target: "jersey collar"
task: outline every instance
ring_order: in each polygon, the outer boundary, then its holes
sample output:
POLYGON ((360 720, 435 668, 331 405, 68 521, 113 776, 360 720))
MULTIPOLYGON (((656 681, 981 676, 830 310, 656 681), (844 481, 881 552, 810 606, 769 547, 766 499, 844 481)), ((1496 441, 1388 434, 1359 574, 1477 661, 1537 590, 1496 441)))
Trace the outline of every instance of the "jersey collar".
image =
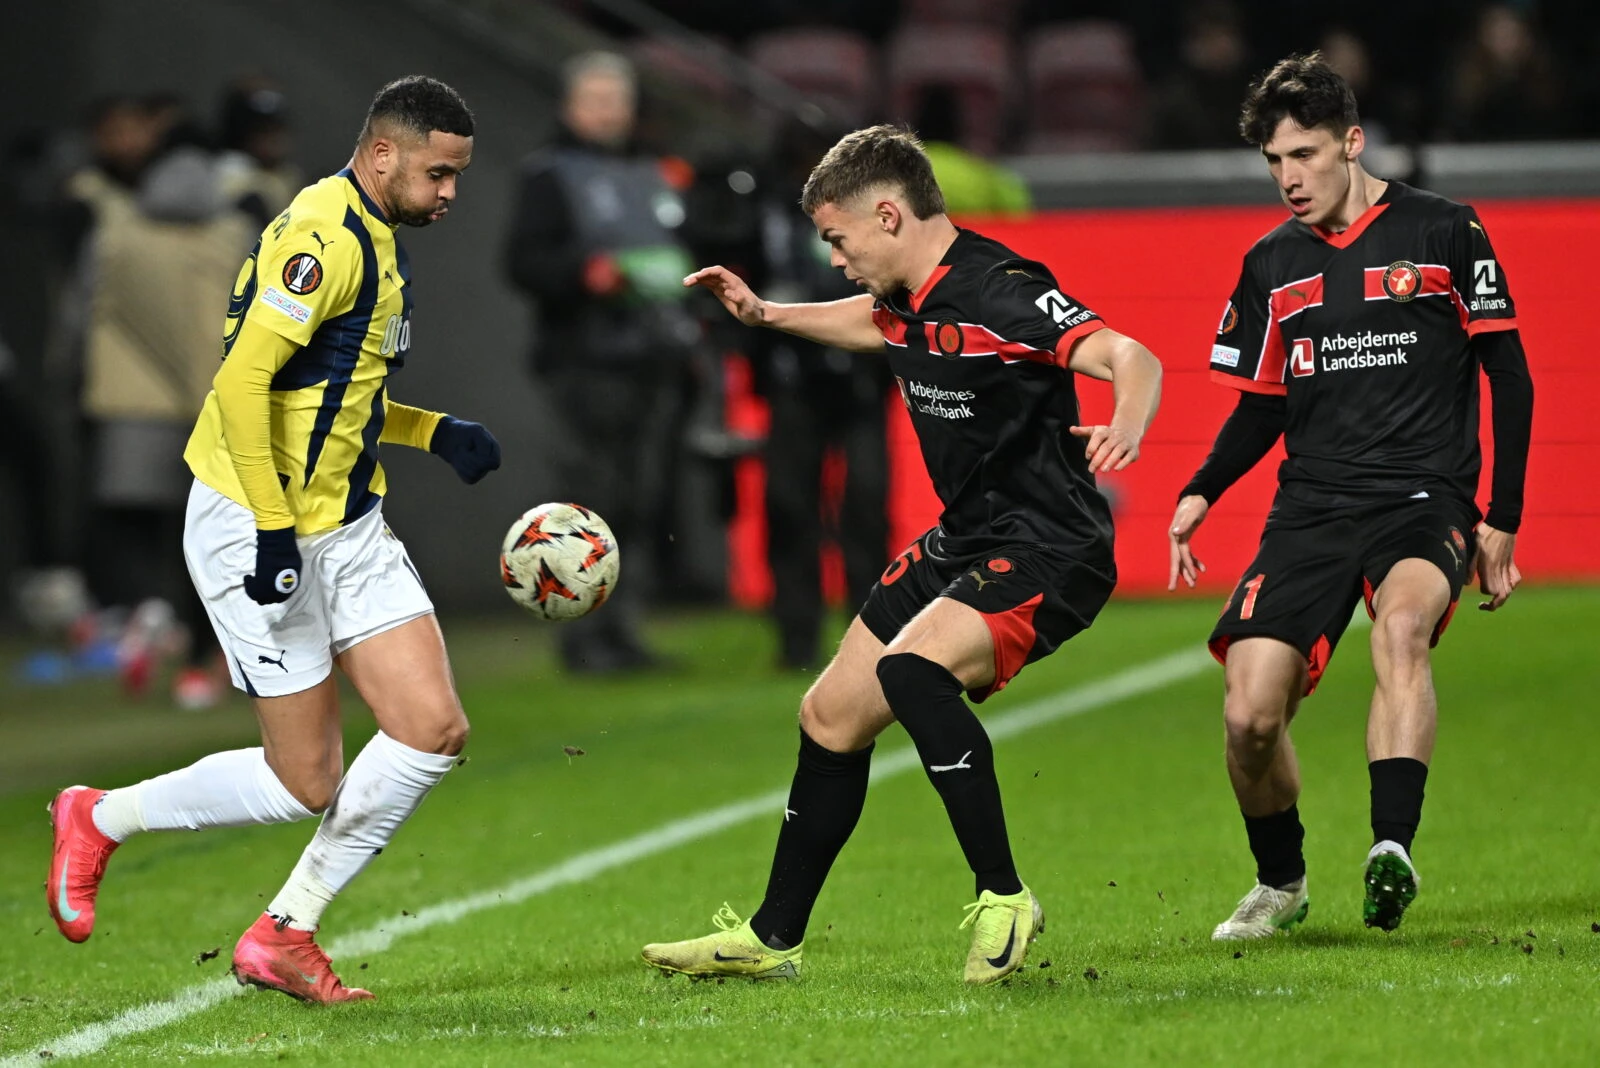
POLYGON ((377 204, 359 184, 350 166, 338 171, 336 176, 345 178, 356 191, 365 209, 381 222, 393 228, 395 226, 377 204))
POLYGON ((940 262, 914 292, 908 292, 908 306, 913 313, 918 313, 930 293, 951 270, 957 247, 961 245, 970 232, 957 226, 957 235, 942 258, 940 262))
POLYGON ((1385 191, 1374 204, 1365 211, 1344 231, 1336 232, 1314 225, 1307 226, 1317 237, 1337 249, 1345 249, 1355 242, 1390 205, 1398 191, 1399 183, 1389 179, 1385 191))

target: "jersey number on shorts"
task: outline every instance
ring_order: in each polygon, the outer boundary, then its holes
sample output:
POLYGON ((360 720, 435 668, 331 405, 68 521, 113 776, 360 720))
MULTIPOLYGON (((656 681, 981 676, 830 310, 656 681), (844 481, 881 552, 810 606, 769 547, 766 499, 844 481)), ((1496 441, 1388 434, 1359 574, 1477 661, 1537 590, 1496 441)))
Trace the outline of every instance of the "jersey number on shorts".
POLYGON ((1252 618, 1258 594, 1266 576, 1262 573, 1245 583, 1243 587, 1246 593, 1241 605, 1240 616, 1241 621, 1252 618))
POLYGON ((913 544, 890 564, 879 580, 883 586, 893 585, 909 568, 914 563, 922 560, 921 540, 913 544))

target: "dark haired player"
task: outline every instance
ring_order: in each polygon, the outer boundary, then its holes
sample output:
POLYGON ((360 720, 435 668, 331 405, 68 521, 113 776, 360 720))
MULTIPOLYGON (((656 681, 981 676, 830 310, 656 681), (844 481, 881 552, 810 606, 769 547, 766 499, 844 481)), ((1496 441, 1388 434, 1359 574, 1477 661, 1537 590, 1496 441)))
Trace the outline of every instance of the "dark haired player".
POLYGON ((1213 503, 1283 436, 1288 456, 1257 555, 1242 577, 1209 640, 1226 669, 1227 764, 1257 866, 1257 884, 1212 937, 1231 940, 1269 936, 1300 922, 1308 908, 1298 797, 1299 769, 1287 729, 1302 699, 1315 688, 1360 598, 1374 620, 1370 646, 1377 680, 1367 726, 1373 843, 1365 864, 1365 925, 1394 931, 1418 891, 1410 850, 1420 816, 1437 715, 1429 658, 1476 566, 1490 611, 1501 607, 1521 580, 1513 561, 1531 424, 1532 388, 1506 280, 1480 219, 1471 208, 1367 173, 1359 160, 1365 143, 1352 92, 1316 54, 1286 58, 1252 86, 1242 109, 1241 133, 1260 149, 1292 215, 1249 250, 1211 351, 1212 376, 1241 393, 1206 462, 1182 492, 1171 527, 1171 578, 1193 584, 1200 569, 1189 542, 1213 503), (1495 449, 1491 505, 1482 524, 1474 499, 1480 470, 1478 367, 1491 379, 1495 449))
POLYGON ((453 89, 428 77, 407 77, 385 86, 373 100, 349 166, 302 191, 266 229, 240 271, 225 322, 222 364, 185 452, 195 478, 183 537, 190 572, 228 657, 234 685, 249 693, 260 724, 263 747, 213 754, 186 768, 118 790, 69 787, 50 805, 56 845, 46 895, 58 928, 74 943, 91 936, 99 887, 110 853, 135 832, 282 823, 327 813, 287 882, 234 948, 233 971, 238 980, 316 1003, 371 998, 342 984, 313 938, 325 907, 385 846, 454 762, 469 733, 431 603, 403 547, 383 522, 379 442, 429 449, 450 463, 463 480, 474 483, 499 465, 499 445, 482 426, 389 401, 386 378, 403 364, 410 348, 412 295, 409 261, 394 234, 399 225, 425 226, 446 216, 473 151, 474 116, 453 89), (335 662, 371 708, 380 730, 344 772, 335 662))
POLYGON ((1110 512, 1092 473, 1123 468, 1133 461, 1158 402, 1161 366, 1142 345, 1111 330, 1078 300, 1064 294, 1049 269, 950 221, 926 156, 912 134, 880 125, 848 134, 824 156, 807 181, 801 204, 832 251, 832 263, 867 292, 830 303, 785 305, 764 301, 724 267, 705 268, 684 281, 708 288, 743 324, 781 329, 846 351, 887 352, 944 509, 939 522, 888 567, 847 632, 838 653, 801 702, 799 756, 762 906, 745 922, 725 906, 714 921, 722 932, 689 941, 645 946, 644 959, 663 971, 772 978, 798 975, 808 919, 827 874, 862 812, 874 739, 896 719, 904 726, 942 800, 974 877, 977 896, 962 926, 975 927, 964 976, 968 983, 992 983, 1019 968, 1044 919, 1039 903, 1017 874, 1010 849, 990 740, 962 694, 982 702, 1021 670, 1091 624, 1115 582, 1110 512), (1078 408, 1071 371, 1113 382, 1115 414, 1107 426, 1077 427, 1078 408))

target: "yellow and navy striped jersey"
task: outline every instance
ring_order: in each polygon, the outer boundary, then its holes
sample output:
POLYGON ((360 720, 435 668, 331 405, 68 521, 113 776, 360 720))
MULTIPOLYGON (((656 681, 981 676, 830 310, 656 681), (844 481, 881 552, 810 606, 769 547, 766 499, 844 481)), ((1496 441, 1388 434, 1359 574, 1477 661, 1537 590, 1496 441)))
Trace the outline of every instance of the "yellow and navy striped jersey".
MULTIPOLYGON (((271 456, 298 534, 305 536, 351 523, 372 509, 386 492, 386 481, 377 457, 385 416, 385 380, 402 363, 410 344, 412 302, 408 259, 385 215, 347 169, 303 189, 265 230, 237 276, 224 324, 223 360, 258 358, 234 346, 246 321, 266 328, 300 347, 270 378, 271 456)), ((197 479, 245 507, 251 507, 229 453, 219 397, 215 389, 208 396, 184 455, 197 479)))

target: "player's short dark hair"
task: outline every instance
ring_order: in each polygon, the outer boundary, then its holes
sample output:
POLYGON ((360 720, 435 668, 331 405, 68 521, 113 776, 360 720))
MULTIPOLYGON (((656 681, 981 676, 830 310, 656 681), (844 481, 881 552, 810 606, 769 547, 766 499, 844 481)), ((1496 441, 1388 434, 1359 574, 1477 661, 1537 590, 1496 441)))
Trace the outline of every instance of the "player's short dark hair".
POLYGON ((843 204, 880 185, 896 185, 903 191, 909 207, 919 220, 945 212, 945 201, 921 142, 911 131, 898 126, 883 124, 850 132, 839 140, 813 169, 805 185, 800 204, 808 216, 827 203, 843 204))
POLYGON ((379 123, 392 123, 424 140, 434 131, 468 137, 474 136, 474 115, 461 96, 450 86, 425 75, 411 75, 393 81, 381 88, 370 105, 361 133, 361 140, 370 139, 379 123))
POLYGON ((1238 129, 1244 140, 1260 148, 1269 142, 1283 118, 1289 118, 1305 130, 1326 127, 1340 137, 1359 122, 1356 98, 1348 83, 1325 62, 1320 52, 1293 55, 1281 60, 1250 85, 1241 109, 1238 129))

